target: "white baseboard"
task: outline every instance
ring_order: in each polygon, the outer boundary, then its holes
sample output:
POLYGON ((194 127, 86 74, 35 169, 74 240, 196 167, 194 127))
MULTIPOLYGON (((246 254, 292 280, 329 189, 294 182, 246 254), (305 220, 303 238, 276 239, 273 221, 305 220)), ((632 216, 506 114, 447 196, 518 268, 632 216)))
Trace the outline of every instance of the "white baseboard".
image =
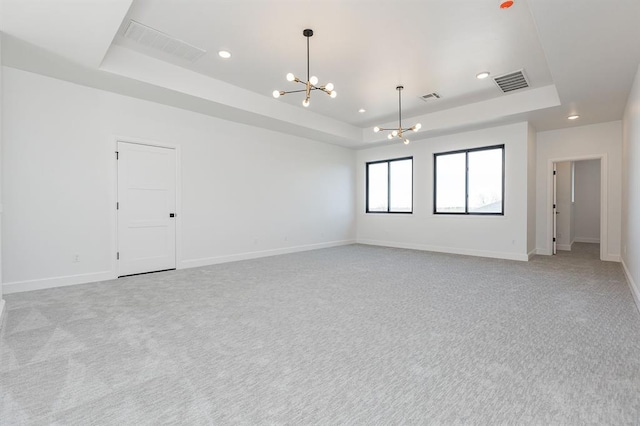
POLYGON ((3 283, 3 292, 6 294, 44 289, 58 287, 110 280, 116 278, 113 271, 102 271, 104 272, 91 273, 74 275, 48 278, 13 282, 3 283))
POLYGON ((361 244, 400 248, 447 253, 472 256, 493 258, 522 261, 529 261, 529 254, 524 254, 497 252, 469 249, 461 249, 448 247, 430 246, 426 245, 396 242, 365 239, 358 239, 356 243, 361 244))
POLYGON ((567 251, 571 251, 572 247, 572 245, 570 244, 556 244, 557 251, 558 250, 567 251))
POLYGON ((606 254, 600 259, 604 261, 619 262, 621 261, 621 257, 620 255, 616 255, 606 254))
POLYGON ((600 238, 580 237, 575 237, 573 242, 576 243, 590 243, 599 244, 600 242, 600 238))
POLYGON ((205 266, 223 263, 259 258, 292 253, 312 250, 354 244, 356 240, 341 240, 336 241, 298 246, 288 247, 277 249, 266 250, 214 257, 186 260, 180 261, 177 269, 182 269, 205 266))
MULTIPOLYGON (((3 290, 5 294, 45 289, 50 288, 104 281, 115 279, 117 278, 117 273, 113 271, 105 271, 101 272, 49 278, 3 283, 3 290)), ((189 260, 178 262, 177 269, 182 269, 250 259, 277 255, 311 250, 345 245, 354 244, 356 240, 344 240, 342 241, 336 241, 277 249, 243 253, 225 256, 189 260)))
POLYGON ((531 250, 527 255, 528 259, 529 262, 537 253, 537 249, 535 249, 531 250))
POLYGON ((640 287, 636 283, 633 278, 623 259, 622 260, 623 270, 636 304, 637 309, 640 311, 640 287))
MULTIPOLYGON (((606 261, 619 262, 622 260, 621 259, 620 255, 605 254, 601 259, 601 260, 606 261)), ((534 252, 538 255, 544 255, 548 256, 552 255, 551 249, 541 248, 537 248, 534 252)), ((559 246, 561 245, 557 245, 557 249, 560 250, 564 250, 559 246)))

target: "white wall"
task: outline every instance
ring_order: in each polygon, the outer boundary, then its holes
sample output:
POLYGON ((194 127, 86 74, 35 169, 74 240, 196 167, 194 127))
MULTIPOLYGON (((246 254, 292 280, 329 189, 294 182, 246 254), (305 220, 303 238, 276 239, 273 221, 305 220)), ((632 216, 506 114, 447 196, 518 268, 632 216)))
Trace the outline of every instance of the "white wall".
MULTIPOLYGON (((571 219, 570 228, 570 236, 569 240, 571 245, 575 242, 575 203, 573 200, 570 205, 570 221, 571 219)), ((575 168, 576 162, 572 161, 571 163, 573 180, 575 180, 575 168)), ((575 185, 571 184, 574 188, 574 193, 575 191, 575 185)), ((572 199, 575 200, 575 194, 572 199)), ((589 161, 591 160, 586 160, 589 161)))
POLYGON ((572 162, 567 161, 556 163, 556 199, 557 209, 556 222, 557 230, 556 228, 557 239, 556 241, 558 250, 571 250, 572 239, 571 238, 572 219, 571 184, 571 176, 572 162))
POLYGON ((4 121, 3 191, 5 208, 3 250, 5 291, 15 291, 113 278, 116 272, 115 215, 116 188, 115 135, 138 138, 178 146, 181 157, 181 206, 178 217, 178 267, 187 267, 353 242, 355 235, 354 152, 348 149, 226 121, 208 116, 81 86, 6 67, 3 76, 5 90, 3 99, 4 121), (80 262, 73 263, 74 254, 80 254, 80 262))
POLYGON ((640 66, 629 96, 623 119, 623 188, 622 229, 622 262, 636 299, 636 302, 640 308, 640 66))
POLYGON ((3 114, 2 107, 4 95, 3 94, 3 78, 2 55, 2 32, 0 32, 0 327, 2 323, 2 317, 4 310, 5 301, 3 299, 3 280, 1 256, 2 238, 2 230, 1 232, 2 224, 3 211, 2 186, 2 151, 3 141, 2 137, 3 133, 3 114))
POLYGON ((527 180, 528 122, 423 140, 406 145, 400 144, 378 147, 358 151, 356 167, 357 175, 357 242, 362 243, 521 260, 528 260, 527 241, 528 225, 527 216, 528 184, 527 180), (506 172, 505 187, 505 216, 463 216, 433 215, 433 153, 493 145, 505 143, 506 172), (414 177, 414 205, 413 214, 365 214, 365 162, 395 158, 413 155, 414 177))
POLYGON ((527 252, 529 257, 535 252, 536 244, 536 208, 535 204, 536 198, 536 167, 537 157, 536 153, 537 145, 537 135, 535 129, 529 123, 528 127, 527 154, 527 195, 527 252))
POLYGON ((575 242, 600 243, 600 182, 601 178, 600 171, 600 160, 575 161, 575 242))
POLYGON ((606 260, 619 261, 620 257, 621 227, 621 199, 622 135, 622 123, 618 121, 551 131, 539 132, 537 136, 537 254, 551 254, 551 243, 550 239, 551 231, 550 213, 551 209, 551 166, 554 161, 579 160, 602 158, 602 165, 607 171, 603 178, 606 182, 606 192, 607 198, 602 197, 605 214, 602 219, 606 226, 607 235, 602 235, 601 259, 606 260))

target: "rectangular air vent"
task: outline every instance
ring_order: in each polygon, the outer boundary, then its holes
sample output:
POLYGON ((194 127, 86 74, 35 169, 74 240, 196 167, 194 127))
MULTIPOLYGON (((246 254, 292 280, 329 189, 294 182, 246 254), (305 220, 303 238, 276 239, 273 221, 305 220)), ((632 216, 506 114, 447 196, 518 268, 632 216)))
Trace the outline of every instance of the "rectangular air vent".
POLYGON ((493 78, 497 86, 505 93, 529 87, 529 85, 523 70, 518 70, 518 71, 506 74, 499 76, 493 78))
POLYGON ((428 94, 420 96, 420 99, 426 102, 431 100, 435 100, 440 99, 440 95, 435 92, 433 92, 428 94))
POLYGON ((142 24, 136 21, 131 20, 124 34, 124 37, 135 41, 141 44, 190 61, 194 62, 205 54, 206 50, 194 46, 181 40, 172 37, 160 31, 142 24))

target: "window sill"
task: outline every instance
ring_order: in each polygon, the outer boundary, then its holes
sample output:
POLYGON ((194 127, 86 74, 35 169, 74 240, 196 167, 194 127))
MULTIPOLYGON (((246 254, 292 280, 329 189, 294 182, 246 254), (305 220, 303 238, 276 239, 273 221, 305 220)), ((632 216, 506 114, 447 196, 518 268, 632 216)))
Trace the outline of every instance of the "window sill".
POLYGON ((431 217, 440 217, 451 218, 453 217, 462 218, 507 218, 507 215, 503 214, 465 214, 445 213, 431 213, 431 217))
POLYGON ((368 211, 364 213, 366 214, 381 215, 411 215, 414 213, 412 212, 372 212, 368 211))

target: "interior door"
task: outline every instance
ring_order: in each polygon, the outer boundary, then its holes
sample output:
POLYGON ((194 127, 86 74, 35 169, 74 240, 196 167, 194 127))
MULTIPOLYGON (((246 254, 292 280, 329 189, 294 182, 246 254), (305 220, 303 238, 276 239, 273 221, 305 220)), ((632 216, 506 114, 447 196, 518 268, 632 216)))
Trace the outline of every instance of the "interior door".
POLYGON ((557 170, 556 163, 553 163, 553 202, 552 207, 553 211, 552 212, 553 230, 552 243, 552 252, 554 256, 557 252, 557 213, 558 215, 557 208, 557 170))
POLYGON ((175 252, 176 238, 175 216, 176 208, 176 157, 174 149, 118 141, 118 202, 117 206, 118 226, 118 276, 172 269, 176 268, 175 252))

